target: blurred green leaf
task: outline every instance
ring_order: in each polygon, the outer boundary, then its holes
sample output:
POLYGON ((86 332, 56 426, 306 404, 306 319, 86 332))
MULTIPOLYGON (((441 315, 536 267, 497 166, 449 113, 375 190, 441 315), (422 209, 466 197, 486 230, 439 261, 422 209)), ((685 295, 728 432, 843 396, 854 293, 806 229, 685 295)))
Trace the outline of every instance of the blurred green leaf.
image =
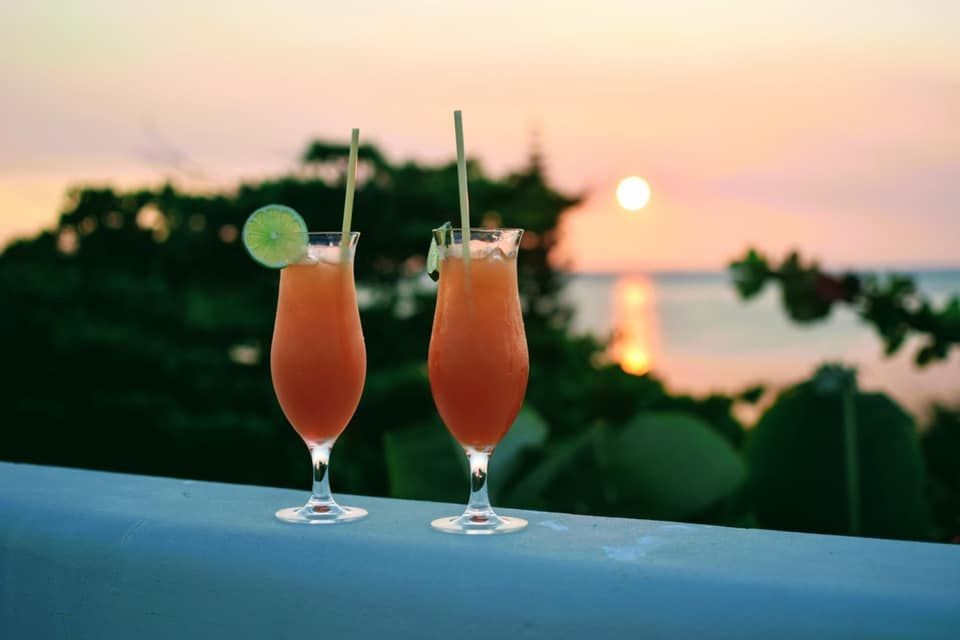
POLYGON ((561 473, 576 465, 578 458, 589 452, 592 441, 602 435, 602 428, 588 428, 573 436, 557 442, 547 448, 540 463, 528 470, 516 484, 506 494, 504 501, 512 505, 528 507, 537 507, 542 505, 546 491, 561 473))
MULTIPOLYGON (((747 447, 747 456, 750 467, 750 488, 757 517, 763 526, 791 530, 841 534, 849 532, 849 523, 843 427, 842 388, 825 389, 814 380, 786 390, 763 416, 751 433, 747 447)), ((883 394, 858 393, 855 398, 862 535, 921 539, 930 535, 931 526, 924 484, 924 471, 913 421, 900 406, 883 394)))
POLYGON ((816 370, 811 380, 814 389, 820 393, 838 393, 848 389, 856 389, 857 385, 857 372, 855 368, 849 367, 839 363, 825 363, 816 370))
POLYGON ((940 538, 960 543, 960 463, 960 409, 935 405, 930 426, 923 435, 922 446, 929 476, 931 501, 936 517, 940 538))
POLYGON ((694 516, 734 493, 746 479, 746 471, 744 465, 734 449, 703 421, 693 416, 679 413, 646 413, 636 417, 610 441, 605 467, 622 500, 636 507, 646 518, 677 519, 694 516))
POLYGON ((469 475, 464 455, 460 447, 441 424, 429 424, 410 428, 385 432, 384 439, 390 496, 401 498, 462 503, 469 494, 469 475))
POLYGON ((535 410, 526 405, 521 411, 511 428, 495 450, 490 460, 489 467, 489 489, 495 498, 499 496, 499 492, 517 470, 525 452, 534 449, 539 449, 546 442, 549 432, 547 425, 535 410))

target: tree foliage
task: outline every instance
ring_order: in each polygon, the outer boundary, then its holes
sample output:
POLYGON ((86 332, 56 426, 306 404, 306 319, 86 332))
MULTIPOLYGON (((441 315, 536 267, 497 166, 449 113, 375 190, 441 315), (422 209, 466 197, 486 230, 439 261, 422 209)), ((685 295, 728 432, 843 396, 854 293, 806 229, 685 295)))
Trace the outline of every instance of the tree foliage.
POLYGON ((887 355, 894 355, 912 333, 921 337, 924 341, 914 358, 920 367, 948 357, 950 350, 960 344, 960 296, 954 296, 939 306, 920 293, 911 277, 895 274, 884 278, 873 275, 861 275, 852 273, 834 274, 825 273, 816 262, 804 262, 796 251, 791 253, 779 266, 775 266, 763 255, 751 248, 745 257, 731 264, 730 269, 735 286, 743 299, 749 299, 760 293, 768 282, 773 281, 780 285, 784 309, 792 320, 801 323, 815 322, 826 318, 836 304, 844 304, 851 307, 865 322, 874 327, 884 343, 887 355))
MULTIPOLYGON (((344 145, 318 141, 310 143, 295 174, 209 194, 188 193, 173 186, 129 191, 83 188, 73 191, 55 229, 9 246, 0 257, 0 291, 6 312, 0 315, 7 370, 16 372, 5 386, 10 414, 0 446, 3 459, 205 479, 297 487, 308 487, 307 452, 280 412, 271 387, 268 355, 276 300, 278 273, 255 265, 239 244, 239 231, 248 213, 269 202, 284 203, 302 212, 311 230, 340 228, 344 145)), ((461 456, 437 417, 429 391, 425 363, 436 289, 422 274, 431 229, 457 217, 457 181, 455 164, 390 163, 375 147, 363 147, 354 226, 362 235, 355 264, 368 357, 368 373, 361 407, 335 448, 332 479, 336 491, 461 501, 468 485, 461 456)), ((563 453, 616 433, 643 411, 684 413, 735 445, 743 430, 731 414, 732 399, 671 396, 655 378, 629 376, 615 367, 591 365, 602 345, 590 338, 569 336, 569 311, 559 298, 563 277, 548 264, 559 215, 578 200, 550 188, 535 156, 528 166, 498 179, 488 175, 476 161, 469 164, 471 204, 478 222, 526 228, 519 264, 519 281, 532 364, 527 407, 491 462, 491 489, 503 504, 537 504, 551 509, 631 515, 649 514, 644 504, 615 497, 634 493, 636 479, 620 473, 621 488, 604 489, 596 475, 567 492, 568 474, 578 474, 563 453)), ((681 517, 696 509, 669 510, 681 517)))

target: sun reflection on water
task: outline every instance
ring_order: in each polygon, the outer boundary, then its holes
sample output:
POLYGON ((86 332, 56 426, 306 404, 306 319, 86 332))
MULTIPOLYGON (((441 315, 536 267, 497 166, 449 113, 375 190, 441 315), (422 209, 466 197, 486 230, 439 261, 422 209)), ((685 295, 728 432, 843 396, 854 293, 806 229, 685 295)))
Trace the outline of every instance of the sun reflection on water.
POLYGON ((637 346, 629 346, 624 349, 620 355, 619 362, 621 367, 624 371, 633 375, 642 375, 650 371, 650 358, 648 353, 643 347, 637 346))
POLYGON ((652 352, 655 336, 655 322, 651 302, 652 287, 648 278, 637 276, 630 276, 617 281, 613 301, 613 313, 615 328, 614 337, 607 354, 627 373, 634 375, 644 375, 650 371, 654 358, 652 352))

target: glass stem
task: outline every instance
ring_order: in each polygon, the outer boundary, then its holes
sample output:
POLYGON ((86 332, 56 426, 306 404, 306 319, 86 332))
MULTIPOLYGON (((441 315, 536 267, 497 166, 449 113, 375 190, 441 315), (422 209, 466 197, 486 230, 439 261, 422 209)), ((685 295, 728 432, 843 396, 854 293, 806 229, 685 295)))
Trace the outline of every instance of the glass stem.
POLYGON ((496 517, 490 504, 487 485, 487 468, 491 450, 479 450, 466 446, 465 451, 469 459, 471 490, 468 506, 464 515, 470 517, 473 521, 484 520, 496 517))
POLYGON ((313 484, 312 493, 309 503, 315 506, 319 505, 332 506, 335 502, 331 494, 329 476, 329 460, 333 444, 333 441, 308 444, 313 465, 313 484))

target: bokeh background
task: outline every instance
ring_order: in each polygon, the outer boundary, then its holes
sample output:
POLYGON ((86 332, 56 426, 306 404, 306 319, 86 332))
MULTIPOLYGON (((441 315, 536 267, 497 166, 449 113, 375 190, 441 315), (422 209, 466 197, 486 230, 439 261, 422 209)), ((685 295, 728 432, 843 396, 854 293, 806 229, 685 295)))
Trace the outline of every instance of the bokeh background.
POLYGON ((235 482, 307 487, 307 454, 275 403, 267 367, 278 275, 249 261, 237 237, 249 212, 275 201, 298 208, 313 230, 340 226, 347 133, 358 125, 364 142, 354 223, 363 234, 355 264, 370 366, 363 401, 333 457, 335 491, 461 502, 466 492, 464 460, 435 415, 424 367, 436 288, 422 272, 430 229, 458 215, 451 110, 464 109, 474 223, 525 227, 520 278, 532 364, 527 406, 493 459, 491 478, 495 504, 562 511, 941 541, 960 537, 960 300, 960 215, 960 40, 960 4, 948 2, 592 2, 588 11, 576 3, 538 2, 166 3, 41 1, 0 6, 0 318, 4 347, 2 459, 235 482), (617 184, 631 174, 646 179, 652 196, 640 210, 628 211, 616 197, 617 184))

